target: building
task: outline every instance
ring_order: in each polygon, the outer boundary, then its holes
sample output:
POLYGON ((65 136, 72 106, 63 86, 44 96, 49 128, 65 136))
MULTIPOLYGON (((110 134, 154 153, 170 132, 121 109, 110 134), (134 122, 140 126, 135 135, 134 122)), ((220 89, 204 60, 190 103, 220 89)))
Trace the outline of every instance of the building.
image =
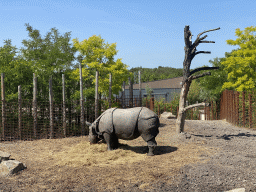
MULTIPOLYGON (((171 102, 171 101, 175 95, 180 93, 181 89, 181 85, 182 83, 183 77, 177 77, 175 78, 166 79, 162 80, 158 80, 149 82, 143 82, 141 87, 142 97, 142 98, 147 96, 146 89, 145 91, 146 86, 147 86, 153 90, 152 95, 156 100, 158 100, 162 98, 165 98, 166 102, 171 102)), ((139 96, 139 84, 133 84, 133 95, 135 96, 139 96)), ((126 85, 125 88, 125 98, 128 98, 129 96, 129 85, 126 85)), ((122 93, 120 91, 119 96, 120 97, 121 97, 122 93)))

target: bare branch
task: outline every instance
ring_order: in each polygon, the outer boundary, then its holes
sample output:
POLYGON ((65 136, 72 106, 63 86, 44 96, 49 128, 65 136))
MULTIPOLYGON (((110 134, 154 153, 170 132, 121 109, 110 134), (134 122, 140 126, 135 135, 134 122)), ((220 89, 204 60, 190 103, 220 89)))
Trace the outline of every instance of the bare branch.
POLYGON ((191 81, 198 78, 203 77, 207 75, 211 75, 211 72, 205 72, 205 73, 194 76, 190 76, 187 81, 191 81))
POLYGON ((201 41, 198 43, 215 43, 215 41, 201 41))
POLYGON ((200 38, 197 38, 198 41, 201 41, 207 37, 207 35, 204 36, 200 38))
MULTIPOLYGON (((199 43, 204 42, 202 40, 206 38, 208 36, 206 35, 200 38, 201 35, 207 32, 214 31, 215 30, 219 30, 220 28, 219 26, 219 28, 208 30, 198 34, 197 38, 193 44, 192 46, 192 50, 195 50, 193 49, 199 45, 199 43)), ((211 42, 210 40, 209 42, 211 42)))
POLYGON ((203 34, 207 32, 218 30, 220 29, 220 27, 218 28, 207 30, 203 32, 198 34, 197 38, 199 39, 199 37, 203 34))
POLYGON ((182 82, 182 86, 187 82, 191 82, 193 80, 207 75, 211 75, 211 72, 205 72, 205 73, 194 76, 190 76, 182 82))
POLYGON ((184 113, 184 112, 188 110, 196 107, 199 107, 204 106, 202 107, 207 106, 210 104, 206 103, 200 103, 196 104, 190 105, 184 108, 182 112, 184 113))
POLYGON ((190 72, 190 76, 191 75, 197 72, 204 70, 210 70, 219 69, 219 67, 200 67, 202 68, 198 68, 190 72))
POLYGON ((196 55, 201 53, 210 54, 212 53, 210 51, 197 51, 199 52, 195 52, 195 56, 196 55))

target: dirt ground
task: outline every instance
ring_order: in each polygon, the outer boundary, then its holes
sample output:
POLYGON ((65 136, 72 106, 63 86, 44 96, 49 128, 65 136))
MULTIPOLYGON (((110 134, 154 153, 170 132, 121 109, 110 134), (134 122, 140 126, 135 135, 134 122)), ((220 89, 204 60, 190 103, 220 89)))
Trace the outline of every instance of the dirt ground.
POLYGON ((158 145, 155 151, 156 156, 150 157, 146 156, 147 150, 146 144, 141 138, 131 141, 126 141, 120 140, 121 145, 119 149, 112 151, 106 151, 106 144, 102 144, 90 145, 87 136, 48 140, 5 142, 0 143, 0 150, 10 153, 12 158, 26 164, 27 168, 13 176, 0 178, 0 191, 119 191, 226 191, 231 189, 244 187, 247 191, 256 191, 256 170, 255 166, 256 162, 256 131, 235 127, 224 121, 186 121, 185 132, 179 136, 175 135, 175 120, 170 120, 160 119, 161 125, 159 134, 156 138, 158 145))

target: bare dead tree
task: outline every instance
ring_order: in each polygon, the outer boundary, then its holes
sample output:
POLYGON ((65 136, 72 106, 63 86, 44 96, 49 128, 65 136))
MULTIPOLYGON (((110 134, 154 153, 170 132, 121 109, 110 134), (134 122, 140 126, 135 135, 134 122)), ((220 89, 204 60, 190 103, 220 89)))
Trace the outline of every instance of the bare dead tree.
POLYGON ((192 75, 195 73, 204 70, 209 70, 218 69, 218 67, 204 67, 198 68, 192 71, 190 71, 191 62, 196 55, 202 53, 209 54, 212 52, 208 51, 197 51, 196 48, 200 43, 216 43, 213 41, 203 41, 207 36, 207 35, 200 37, 204 33, 217 30, 221 29, 219 28, 208 30, 198 34, 196 39, 193 44, 192 41, 192 34, 190 30, 189 31, 189 26, 185 26, 184 31, 185 48, 184 46, 185 54, 185 56, 183 64, 183 79, 180 97, 178 116, 176 122, 176 132, 179 133, 183 132, 185 123, 186 111, 195 107, 204 106, 207 104, 205 103, 201 103, 188 106, 187 107, 185 106, 187 97, 192 80, 208 75, 212 75, 211 74, 210 72, 206 72, 198 75, 192 75))

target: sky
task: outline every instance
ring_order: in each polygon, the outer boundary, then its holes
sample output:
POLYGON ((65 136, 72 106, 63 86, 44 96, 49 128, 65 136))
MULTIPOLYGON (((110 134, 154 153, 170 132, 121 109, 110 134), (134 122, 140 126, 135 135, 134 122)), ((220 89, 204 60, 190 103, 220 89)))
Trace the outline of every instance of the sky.
POLYGON ((210 65, 209 61, 217 57, 224 57, 225 52, 229 52, 237 47, 227 45, 226 40, 231 39, 236 39, 235 32, 237 28, 243 29, 250 26, 255 26, 256 16, 256 1, 252 0, 234 0, 226 1, 216 0, 212 1, 200 0, 174 0, 76 0, 11 0, 0 0, 0 46, 3 46, 4 40, 11 39, 13 44, 18 48, 22 47, 22 39, 29 39, 28 34, 26 30, 25 23, 29 23, 34 29, 38 29, 43 37, 54 27, 59 30, 61 35, 67 32, 71 32, 71 39, 77 38, 81 41, 87 39, 93 35, 99 35, 109 43, 117 43, 117 48, 118 52, 115 58, 122 58, 122 62, 129 66, 128 69, 137 67, 150 68, 157 68, 158 66, 178 68, 183 68, 184 52, 184 26, 188 24, 193 35, 192 42, 196 39, 197 35, 203 31, 220 27, 220 30, 209 32, 205 34, 209 36, 204 40, 215 41, 215 43, 201 43, 197 48, 198 51, 211 51, 211 54, 200 54, 196 55, 191 64, 191 69, 205 65, 210 65))

